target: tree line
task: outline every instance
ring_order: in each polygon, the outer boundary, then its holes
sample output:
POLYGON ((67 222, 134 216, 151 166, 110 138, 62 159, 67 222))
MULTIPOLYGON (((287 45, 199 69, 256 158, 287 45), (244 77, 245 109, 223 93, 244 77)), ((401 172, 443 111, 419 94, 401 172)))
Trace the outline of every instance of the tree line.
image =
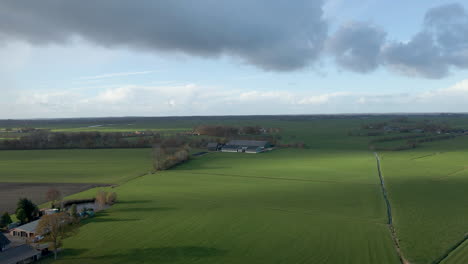
POLYGON ((240 126, 240 127, 221 125, 201 125, 194 128, 194 132, 195 134, 211 136, 220 137, 230 137, 242 135, 255 135, 270 134, 277 133, 281 130, 278 128, 265 128, 258 125, 252 126, 240 126))

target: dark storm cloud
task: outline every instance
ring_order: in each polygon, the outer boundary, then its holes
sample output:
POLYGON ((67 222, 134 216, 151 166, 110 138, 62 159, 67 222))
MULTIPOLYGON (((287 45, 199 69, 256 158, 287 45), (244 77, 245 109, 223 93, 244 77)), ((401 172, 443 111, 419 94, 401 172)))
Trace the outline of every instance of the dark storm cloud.
POLYGON ((74 36, 79 36, 100 45, 110 47, 117 46, 140 50, 173 51, 202 56, 215 56, 226 54, 239 57, 249 63, 267 70, 287 71, 304 67, 318 58, 327 34, 327 24, 322 18, 322 0, 300 0, 293 3, 286 0, 271 1, 267 0, 244 0, 230 1, 208 0, 194 1, 190 0, 166 1, 142 0, 138 1, 110 0, 85 0, 77 1, 43 0, 39 1, 5 0, 0 2, 0 34, 24 40, 34 44, 64 43, 74 36))
POLYGON ((322 17, 323 0, 254 0, 221 1, 217 0, 141 0, 137 1, 119 0, 89 0, 73 1, 51 0, 32 1, 20 0, 1 0, 0 5, 0 44, 11 39, 20 39, 36 45, 54 43, 65 44, 74 37, 80 37, 105 47, 120 47, 145 51, 179 52, 196 56, 211 57, 229 55, 266 70, 291 71, 313 64, 323 53, 331 55, 340 67, 356 72, 367 73, 384 66, 408 76, 431 78, 442 78, 457 68, 468 69, 468 13, 461 4, 445 5, 430 9, 426 13, 422 30, 407 42, 388 42, 384 31, 370 24, 362 23, 347 23, 328 37, 328 23, 322 17))
POLYGON ((337 64, 344 68, 352 71, 364 73, 369 72, 377 68, 379 65, 380 50, 385 40, 386 33, 381 30, 371 25, 360 23, 348 23, 337 30, 337 32, 328 39, 326 46, 327 50, 334 56, 337 64))
POLYGON ((393 43, 389 44, 384 48, 383 55, 386 65, 406 75, 430 78, 441 78, 446 76, 452 68, 460 68, 464 69, 468 68, 468 14, 462 5, 458 4, 449 4, 428 10, 425 17, 423 30, 417 34, 408 42, 393 43))

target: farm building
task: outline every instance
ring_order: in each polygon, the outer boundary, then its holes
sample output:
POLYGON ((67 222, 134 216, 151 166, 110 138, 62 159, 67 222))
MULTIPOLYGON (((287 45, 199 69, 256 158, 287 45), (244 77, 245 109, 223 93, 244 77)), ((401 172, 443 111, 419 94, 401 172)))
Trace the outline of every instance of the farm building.
POLYGON ((267 141, 245 140, 232 140, 225 144, 221 149, 222 152, 238 152, 253 153, 257 153, 265 151, 267 148, 271 147, 271 144, 267 141))
POLYGON ((40 220, 37 220, 21 226, 19 226, 15 228, 10 231, 10 235, 14 236, 15 237, 32 238, 37 235, 36 233, 36 229, 38 225, 39 221, 40 220))
POLYGON ((1 232, 0 235, 0 252, 3 252, 4 251, 9 247, 11 243, 9 239, 5 237, 1 232))
POLYGON ((210 142, 209 144, 208 142, 207 149, 210 151, 217 151, 221 149, 222 145, 216 142, 210 142))
POLYGON ((39 259, 41 255, 41 253, 33 248, 32 246, 27 244, 24 244, 19 246, 11 248, 3 252, 0 252, 0 263, 5 264, 31 263, 39 259))

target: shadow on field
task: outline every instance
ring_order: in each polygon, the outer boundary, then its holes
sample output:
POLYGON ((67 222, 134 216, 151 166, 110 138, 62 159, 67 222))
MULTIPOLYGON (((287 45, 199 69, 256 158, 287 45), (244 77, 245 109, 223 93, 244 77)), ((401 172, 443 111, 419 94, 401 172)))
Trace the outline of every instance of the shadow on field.
POLYGON ((137 207, 133 208, 129 208, 115 209, 114 212, 144 212, 161 211, 168 211, 175 210, 178 208, 168 207, 137 207))
POLYGON ((138 219, 112 218, 107 218, 105 217, 109 215, 107 212, 100 212, 94 217, 86 219, 81 222, 81 226, 83 226, 92 223, 97 223, 124 222, 132 222, 139 221, 142 219, 138 219))
POLYGON ((151 200, 126 200, 128 201, 122 200, 124 201, 119 200, 118 203, 119 204, 135 204, 150 203, 154 201, 151 200))
POLYGON ((68 257, 69 258, 73 258, 78 256, 90 250, 86 249, 81 249, 71 248, 67 248, 62 251, 64 252, 59 252, 58 255, 59 259, 60 258, 62 254, 68 257))
POLYGON ((90 220, 83 224, 94 222, 92 223, 100 223, 117 222, 130 222, 139 221, 142 219, 129 219, 111 218, 91 218, 90 220))
POLYGON ((85 257, 87 256, 80 257, 80 254, 86 251, 67 249, 66 251, 67 259, 93 260, 106 262, 125 263, 170 263, 176 261, 185 261, 202 258, 222 256, 227 254, 227 250, 223 250, 211 247, 189 246, 181 246, 177 247, 168 247, 148 248, 127 250, 117 254, 104 255, 95 257, 85 257))

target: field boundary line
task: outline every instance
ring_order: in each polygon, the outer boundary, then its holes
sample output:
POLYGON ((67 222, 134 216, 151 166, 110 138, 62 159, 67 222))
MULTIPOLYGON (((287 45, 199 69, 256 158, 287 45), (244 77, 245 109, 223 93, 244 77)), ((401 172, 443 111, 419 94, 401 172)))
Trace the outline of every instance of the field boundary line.
POLYGON ((436 178, 437 179, 432 179, 435 181, 439 181, 450 177, 466 170, 468 170, 468 167, 464 167, 460 169, 452 172, 444 176, 436 178))
POLYGON ((450 254, 456 250, 463 244, 468 240, 468 233, 466 233, 463 238, 456 243, 456 244, 451 247, 440 257, 431 263, 436 264, 438 264, 442 262, 447 259, 450 255, 450 254))
POLYGON ((421 159, 423 158, 430 157, 440 154, 444 153, 442 152, 437 152, 433 153, 426 155, 416 157, 409 159, 412 160, 421 159))
POLYGON ((241 175, 229 174, 215 173, 189 172, 187 171, 183 173, 202 175, 211 175, 215 176, 232 177, 253 178, 264 179, 275 180, 296 181, 308 182, 323 183, 345 184, 349 184, 370 185, 374 185, 376 184, 368 183, 351 182, 341 181, 333 181, 317 180, 313 180, 294 178, 271 177, 265 176, 257 176, 241 175))
POLYGON ((406 260, 402 253, 398 238, 393 223, 393 219, 391 205, 388 197, 388 193, 385 184, 381 168, 381 163, 380 158, 377 153, 378 152, 374 152, 375 158, 376 158, 378 174, 380 182, 380 184, 383 196, 387 209, 387 216, 388 218, 387 225, 389 229, 393 242, 396 251, 401 263, 404 264, 409 264, 410 262, 406 260))

